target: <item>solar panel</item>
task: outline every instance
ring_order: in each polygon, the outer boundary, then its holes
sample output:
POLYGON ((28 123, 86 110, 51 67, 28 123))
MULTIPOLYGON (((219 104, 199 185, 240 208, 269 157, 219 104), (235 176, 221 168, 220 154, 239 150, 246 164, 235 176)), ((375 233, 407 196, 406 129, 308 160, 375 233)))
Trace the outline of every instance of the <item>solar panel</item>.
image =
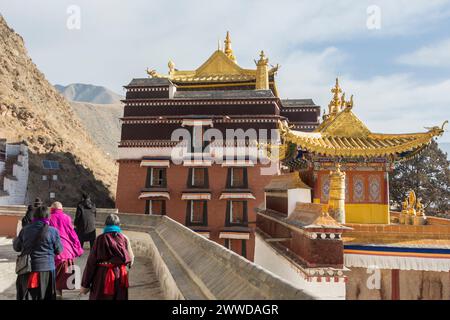
POLYGON ((53 169, 54 170, 58 170, 60 168, 59 163, 60 162, 48 160, 43 160, 42 162, 44 170, 45 169, 49 169, 49 170, 53 169))
POLYGON ((44 170, 45 169, 51 169, 51 164, 49 160, 43 160, 42 162, 44 170))
POLYGON ((56 170, 59 169, 59 163, 56 161, 50 161, 51 163, 51 168, 56 170))

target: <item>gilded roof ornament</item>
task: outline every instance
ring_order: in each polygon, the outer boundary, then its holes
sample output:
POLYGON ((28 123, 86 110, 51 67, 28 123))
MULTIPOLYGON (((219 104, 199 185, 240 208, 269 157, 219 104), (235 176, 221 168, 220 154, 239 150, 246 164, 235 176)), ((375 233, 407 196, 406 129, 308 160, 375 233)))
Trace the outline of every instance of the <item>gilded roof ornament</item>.
POLYGON ((175 65, 173 61, 171 60, 169 60, 168 65, 169 71, 169 75, 173 73, 175 70, 175 65))
POLYGON ((332 100, 330 102, 328 106, 329 108, 329 113, 330 115, 338 113, 340 111, 341 101, 341 100, 339 96, 341 92, 342 94, 342 90, 339 85, 339 81, 337 77, 336 79, 335 85, 331 90, 331 91, 333 94, 332 100))
POLYGON ((261 50, 260 57, 261 58, 257 61, 255 61, 256 65, 259 66, 267 66, 268 64, 269 59, 268 58, 267 59, 263 50, 261 50))
POLYGON ((226 36, 226 38, 224 42, 225 43, 225 47, 224 52, 227 56, 229 58, 233 61, 236 62, 236 59, 233 53, 233 51, 231 47, 231 40, 229 31, 227 31, 226 36))

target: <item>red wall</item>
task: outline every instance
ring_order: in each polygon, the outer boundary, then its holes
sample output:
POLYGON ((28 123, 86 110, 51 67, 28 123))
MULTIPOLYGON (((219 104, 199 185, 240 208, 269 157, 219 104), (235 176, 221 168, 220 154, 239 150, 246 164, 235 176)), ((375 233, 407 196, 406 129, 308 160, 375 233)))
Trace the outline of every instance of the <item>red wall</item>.
MULTIPOLYGON (((144 189, 147 169, 146 167, 140 167, 140 161, 134 161, 120 161, 116 199, 116 203, 117 207, 121 213, 145 213, 145 200, 137 199, 143 187, 144 189)), ((211 192, 211 200, 208 201, 208 225, 210 229, 210 239, 224 245, 225 239, 219 239, 219 234, 225 223, 226 215, 226 200, 219 200, 221 193, 225 188, 228 168, 217 164, 208 167, 209 185, 211 192)), ((167 185, 170 195, 170 200, 166 201, 166 212, 168 216, 182 224, 185 224, 186 216, 186 201, 181 199, 183 190, 186 190, 189 167, 171 164, 167 171, 167 185)), ((253 261, 254 253, 254 231, 256 219, 255 207, 264 202, 264 187, 269 183, 271 176, 264 176, 260 175, 261 165, 256 165, 253 167, 247 167, 248 177, 248 187, 257 200, 248 200, 248 216, 249 226, 252 230, 250 238, 247 242, 247 258, 253 261)), ((232 239, 232 250, 241 255, 242 250, 241 245, 242 241, 232 239)))

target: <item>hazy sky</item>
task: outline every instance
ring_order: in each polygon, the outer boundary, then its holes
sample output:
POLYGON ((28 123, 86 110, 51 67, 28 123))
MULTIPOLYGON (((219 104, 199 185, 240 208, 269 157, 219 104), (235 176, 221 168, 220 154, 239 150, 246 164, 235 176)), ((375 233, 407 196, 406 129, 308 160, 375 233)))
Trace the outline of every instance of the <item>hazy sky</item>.
MULTIPOLYGON (((277 76, 278 87, 282 98, 311 98, 324 109, 331 97, 330 89, 336 76, 340 76, 341 84, 348 97, 354 93, 354 110, 373 132, 410 132, 423 131, 424 126, 439 125, 450 116, 450 1, 439 0, 335 1, 193 1, 144 1, 132 0, 126 1, 0 0, 0 11, 10 25, 23 37, 30 56, 40 69, 53 84, 88 83, 105 86, 121 94, 124 86, 134 77, 146 77, 145 68, 150 67, 166 74, 168 60, 172 59, 178 69, 194 69, 201 65, 217 47, 217 39, 223 39, 227 30, 231 32, 233 49, 239 64, 246 68, 252 68, 260 50, 264 49, 272 64, 280 63, 281 67, 277 76), (69 29, 66 24, 72 15, 66 11, 72 4, 80 8, 80 29, 69 29)), ((450 141, 448 131, 440 141, 450 141)))

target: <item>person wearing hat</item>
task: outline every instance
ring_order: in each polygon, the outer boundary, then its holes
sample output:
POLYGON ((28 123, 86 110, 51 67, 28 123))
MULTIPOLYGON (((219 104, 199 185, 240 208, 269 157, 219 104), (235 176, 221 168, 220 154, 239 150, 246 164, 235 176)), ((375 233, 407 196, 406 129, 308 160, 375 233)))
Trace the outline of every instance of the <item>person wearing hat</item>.
POLYGON ((33 219, 33 215, 35 210, 43 204, 41 199, 40 198, 36 198, 34 201, 33 205, 29 205, 26 212, 25 216, 22 219, 22 228, 31 223, 33 219))

